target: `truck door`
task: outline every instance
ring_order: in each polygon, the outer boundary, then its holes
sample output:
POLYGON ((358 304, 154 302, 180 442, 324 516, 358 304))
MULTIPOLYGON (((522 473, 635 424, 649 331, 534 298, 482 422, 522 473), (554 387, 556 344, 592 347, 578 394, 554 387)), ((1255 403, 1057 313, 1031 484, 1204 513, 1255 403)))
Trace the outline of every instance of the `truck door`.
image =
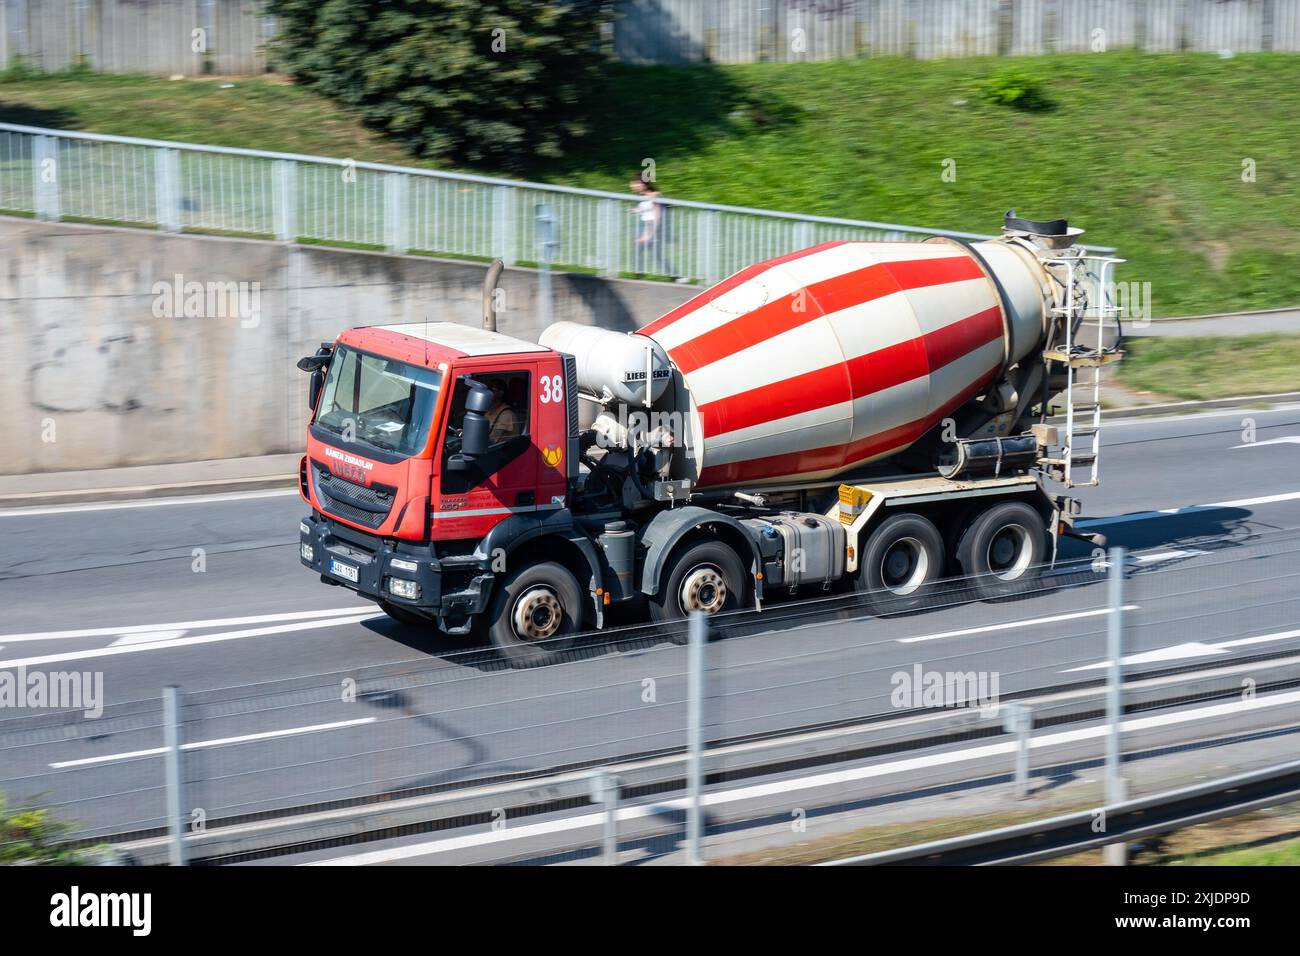
POLYGON ((432 540, 479 538, 508 514, 536 508, 540 457, 534 437, 539 372, 534 362, 484 371, 475 371, 458 374, 439 453, 440 467, 433 502, 432 540), (467 471, 450 471, 447 466, 448 458, 459 449, 459 433, 463 424, 468 374, 492 388, 494 403, 488 414, 490 425, 489 450, 467 471))
POLYGON ((567 477, 570 464, 566 459, 571 452, 568 443, 570 409, 563 363, 560 355, 552 353, 538 361, 538 386, 535 401, 533 440, 539 452, 538 487, 538 508, 558 508, 567 506, 567 477))

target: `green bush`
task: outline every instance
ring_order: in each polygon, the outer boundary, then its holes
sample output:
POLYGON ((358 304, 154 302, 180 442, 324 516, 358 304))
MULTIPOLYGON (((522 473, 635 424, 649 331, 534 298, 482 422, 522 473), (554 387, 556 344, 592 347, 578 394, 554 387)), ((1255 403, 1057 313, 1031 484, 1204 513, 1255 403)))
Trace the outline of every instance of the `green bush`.
POLYGON ((1018 69, 1004 69, 983 81, 978 88, 979 95, 985 100, 994 104, 1032 112, 1049 110, 1055 105, 1044 89, 1039 79, 1018 69))
POLYGON ((601 29, 612 13, 606 0, 271 0, 270 12, 279 18, 280 36, 273 49, 274 62, 296 79, 357 110, 367 124, 405 143, 423 156, 472 164, 517 168, 537 157, 560 157, 569 143, 589 132, 589 102, 601 89, 601 29))
POLYGON ((9 808, 6 804, 4 795, 0 792, 0 865, 26 864, 73 865, 87 862, 84 851, 70 848, 61 843, 69 829, 69 825, 53 818, 47 809, 28 807, 9 808))

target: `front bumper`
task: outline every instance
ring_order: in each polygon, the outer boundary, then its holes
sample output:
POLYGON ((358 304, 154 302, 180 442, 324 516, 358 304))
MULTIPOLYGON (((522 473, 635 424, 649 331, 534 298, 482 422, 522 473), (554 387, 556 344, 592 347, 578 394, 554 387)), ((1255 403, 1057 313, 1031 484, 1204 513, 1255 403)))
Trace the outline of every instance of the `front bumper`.
POLYGON ((473 558, 439 558, 432 545, 367 535, 354 529, 342 529, 329 519, 312 514, 300 520, 300 562, 320 575, 323 582, 351 589, 363 597, 419 612, 435 620, 446 632, 455 634, 468 632, 472 619, 487 608, 494 575, 473 558), (393 588, 394 580, 419 589, 414 596, 393 588), (406 563, 395 568, 394 561, 406 563))

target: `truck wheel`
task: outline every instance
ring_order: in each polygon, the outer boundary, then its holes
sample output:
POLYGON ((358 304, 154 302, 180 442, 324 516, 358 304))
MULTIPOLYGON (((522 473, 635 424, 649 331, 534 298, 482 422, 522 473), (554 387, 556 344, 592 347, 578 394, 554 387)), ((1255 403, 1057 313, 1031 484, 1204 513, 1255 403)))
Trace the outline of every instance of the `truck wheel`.
POLYGON ((1022 502, 1002 502, 975 516, 960 538, 957 551, 957 561, 963 574, 970 578, 970 585, 979 597, 986 599, 1006 596, 1026 591, 1040 574, 1049 554, 1049 536, 1042 517, 1034 508, 1022 502))
MULTIPOLYGON (((748 579, 740 560, 731 548, 717 542, 705 541, 690 547, 675 559, 671 570, 658 592, 648 601, 652 620, 661 623, 681 620, 694 610, 701 610, 709 615, 743 608, 749 599, 748 579)), ((673 631, 673 641, 686 644, 688 637, 684 631, 679 634, 673 631)))
POLYGON ((529 667, 555 663, 572 642, 572 638, 579 630, 582 608, 578 584, 572 574, 563 566, 554 562, 544 562, 517 569, 498 586, 492 604, 489 640, 513 666, 529 667))
POLYGON ((431 623, 431 619, 413 611, 385 601, 379 601, 378 606, 386 615, 402 624, 419 627, 427 626, 431 623))
POLYGON ((891 516, 869 534, 859 563, 857 583, 859 590, 866 593, 868 602, 877 613, 891 613, 915 609, 924 602, 933 583, 942 577, 944 565, 944 545, 942 537, 932 522, 919 514, 904 513, 891 516))

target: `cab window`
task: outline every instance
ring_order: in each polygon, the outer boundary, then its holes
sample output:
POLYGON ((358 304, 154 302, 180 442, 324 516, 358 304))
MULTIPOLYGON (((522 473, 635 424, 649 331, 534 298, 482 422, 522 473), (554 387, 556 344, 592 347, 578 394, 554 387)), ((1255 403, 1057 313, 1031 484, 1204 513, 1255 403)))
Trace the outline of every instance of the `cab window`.
MULTIPOLYGON (((453 491, 446 483, 458 484, 456 476, 469 476, 469 484, 495 473, 529 447, 531 394, 531 374, 526 370, 474 373, 475 378, 491 389, 493 396, 492 406, 486 414, 490 428, 488 453, 481 458, 477 468, 470 472, 455 473, 443 468, 444 490, 453 491)), ((467 376, 461 375, 457 379, 447 423, 442 459, 444 466, 449 457, 460 450, 460 436, 464 421, 465 404, 469 389, 465 380, 467 376)))

